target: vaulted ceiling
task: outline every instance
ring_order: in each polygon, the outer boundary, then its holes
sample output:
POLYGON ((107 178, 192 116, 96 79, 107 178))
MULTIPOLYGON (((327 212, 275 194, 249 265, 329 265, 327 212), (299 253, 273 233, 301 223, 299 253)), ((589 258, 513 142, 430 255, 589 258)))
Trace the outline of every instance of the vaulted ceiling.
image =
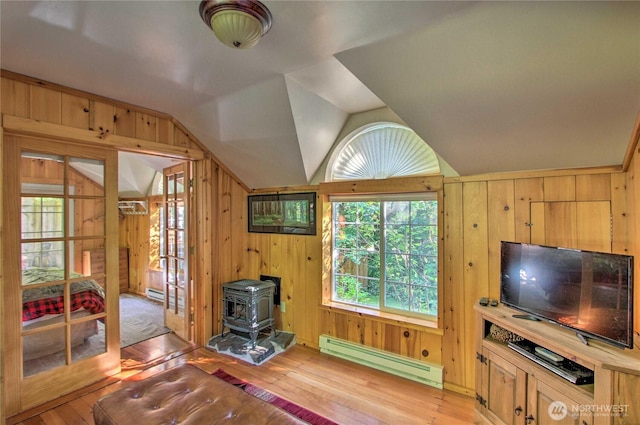
POLYGON ((413 129, 460 175, 496 172, 621 164, 640 108, 640 2, 582 2, 324 1, 263 1, 274 17, 272 29, 254 48, 236 51, 221 44, 198 16, 198 1, 4 1, 0 1, 1 68, 171 114, 192 132, 246 184, 253 188, 308 184, 319 169, 349 119, 363 112, 384 107, 413 129))

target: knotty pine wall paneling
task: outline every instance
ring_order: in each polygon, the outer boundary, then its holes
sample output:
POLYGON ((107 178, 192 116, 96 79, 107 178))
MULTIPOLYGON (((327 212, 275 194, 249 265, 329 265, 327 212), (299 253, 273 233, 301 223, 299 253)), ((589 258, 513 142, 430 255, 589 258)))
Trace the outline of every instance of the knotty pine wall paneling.
MULTIPOLYGON (((3 134, 6 142, 6 122, 11 120, 11 132, 38 133, 61 144, 68 143, 103 146, 130 151, 136 151, 196 161, 195 216, 196 237, 192 261, 195 293, 197 298, 194 308, 197 324, 195 338, 197 343, 204 344, 210 336, 219 330, 214 325, 220 314, 220 299, 215 298, 222 282, 241 277, 245 270, 244 257, 246 234, 245 219, 247 187, 187 130, 170 116, 151 110, 2 70, 0 81, 1 87, 0 111, 3 115, 3 134), (220 210, 221 198, 240 215, 234 217, 220 210), (223 249, 229 245, 233 246, 228 256, 223 249), (219 187, 229 187, 220 196, 219 187), (221 242, 220 235, 224 229, 225 239, 221 242), (226 184, 218 185, 223 179, 226 184), (38 125, 45 122, 52 125, 38 125)), ((121 220, 120 242, 128 241, 139 250, 130 249, 134 259, 144 259, 144 239, 148 240, 148 230, 140 221, 141 217, 129 216, 121 220)), ((40 176, 43 181, 62 176, 48 174, 40 176)), ((0 292, 5 292, 2 278, 3 272, 0 276, 0 292)), ((6 386, 5 374, 1 371, 0 382, 6 386)), ((9 394, 3 386, 0 393, 6 399, 9 394)), ((4 300, 0 299, 0 310, 6 312, 4 300)), ((37 173, 38 167, 34 165, 33 172, 37 173)))
POLYGON ((188 147, 192 147, 192 144, 190 139, 188 135, 176 128, 174 132, 174 135, 173 140, 169 140, 169 143, 176 146, 188 147))
MULTIPOLYGON (((463 308, 468 312, 472 312, 474 305, 480 297, 489 295, 488 256, 489 249, 488 230, 489 219, 488 214, 487 182, 483 181, 463 182, 463 229, 464 233, 463 252, 464 271, 463 278, 464 292, 462 300, 463 308)), ((462 335, 465 347, 465 354, 462 360, 465 364, 465 371, 474 370, 475 362, 475 354, 473 350, 475 346, 475 333, 468 330, 475 329, 475 318, 473 314, 466 315, 465 331, 462 335)), ((473 386, 472 377, 475 375, 467 372, 462 386, 469 388, 473 386)))
POLYGON ((96 100, 90 100, 89 113, 90 117, 89 122, 89 129, 102 132, 106 134, 108 133, 115 134, 115 109, 114 105, 96 100))
POLYGON ((36 120, 57 124, 61 124, 61 92, 56 90, 38 86, 31 86, 30 95, 30 118, 36 120))
MULTIPOLYGON (((634 198, 632 170, 627 173, 621 173, 611 174, 611 195, 612 215, 612 252, 615 253, 628 255, 634 252, 634 238, 629 235, 634 235, 636 230, 636 222, 633 218, 633 200, 634 198)), ((640 330, 640 325, 635 327, 640 330)), ((640 318, 640 315, 635 316, 640 318)))
POLYGON ((66 126, 85 129, 89 128, 89 99, 65 93, 61 93, 61 124, 66 126))
POLYGON ((213 253, 214 257, 212 266, 215 271, 213 280, 212 299, 213 324, 212 329, 213 335, 220 333, 222 329, 222 315, 220 310, 222 303, 222 284, 233 281, 252 277, 246 274, 246 254, 247 228, 245 222, 246 212, 246 190, 231 176, 218 166, 215 172, 216 177, 215 222, 215 233, 216 239, 214 243, 215 249, 213 253))
POLYGON ((169 145, 173 145, 174 139, 174 133, 175 131, 173 123, 169 119, 160 117, 156 117, 156 130, 157 142, 169 145))
MULTIPOLYGON (((495 257, 500 240, 512 234, 517 242, 532 242, 538 237, 544 240, 549 219, 556 220, 553 214, 545 216, 546 204, 557 202, 610 201, 612 234, 611 245, 615 252, 634 253, 640 234, 636 213, 640 208, 640 186, 634 183, 640 167, 637 148, 627 174, 609 170, 567 170, 449 178, 444 181, 444 256, 442 279, 442 334, 403 323, 397 323, 328 308, 321 308, 323 276, 321 224, 316 237, 248 233, 246 219, 248 189, 213 156, 203 166, 197 191, 208 191, 211 199, 200 198, 197 204, 198 240, 194 251, 203 265, 196 266, 195 279, 207 281, 196 293, 211 296, 200 305, 212 324, 210 329, 198 335, 201 340, 220 331, 219 315, 221 284, 227 281, 266 274, 282 277, 284 288, 282 296, 287 304, 286 312, 280 312, 279 323, 296 333, 299 343, 317 347, 319 334, 327 333, 374 347, 423 358, 418 346, 428 346, 428 361, 440 361, 445 367, 445 387, 470 394, 475 385, 474 318, 471 307, 478 297, 488 294, 495 298, 499 292, 499 279, 495 257), (607 175, 611 182, 607 190, 607 175)), ((58 123, 64 122, 70 126, 80 125, 82 114, 66 117, 67 111, 83 103, 71 98, 63 100, 52 85, 3 71, 1 108, 3 114, 58 123)), ((205 150, 181 125, 163 115, 98 96, 86 95, 89 100, 89 129, 132 137, 136 136, 136 112, 156 116, 156 141, 146 141, 145 147, 166 145, 205 150)), ((397 190, 397 181, 377 182, 382 191, 397 190)), ((77 91, 57 88, 62 92, 83 98, 84 94, 77 91)), ((604 217, 593 216, 594 224, 602 230, 604 217)), ((318 205, 319 221, 324 217, 321 199, 318 205)), ((640 289, 636 293, 636 305, 640 305, 640 289)), ((636 329, 640 329, 640 315, 636 315, 636 329)), ((345 182, 345 190, 351 190, 354 185, 345 182)), ((640 267, 640 260, 636 255, 636 265, 640 267)), ((150 135, 145 123, 145 134, 150 135)))
POLYGON ((144 140, 153 141, 157 141, 157 118, 151 114, 136 112, 135 116, 136 118, 135 123, 135 138, 144 140))
MULTIPOLYGON (((197 211, 199 241, 195 251, 204 256, 196 259, 194 282, 203 281, 205 285, 220 285, 221 279, 214 279, 214 271, 225 278, 237 277, 242 270, 242 261, 218 261, 219 248, 213 234, 217 229, 218 223, 213 215, 217 204, 217 174, 224 175, 238 187, 231 192, 237 203, 246 202, 246 188, 231 172, 179 123, 170 116, 147 109, 14 73, 2 70, 1 86, 2 96, 0 107, 3 115, 40 121, 77 129, 94 131, 101 136, 95 139, 109 140, 109 134, 133 138, 123 141, 122 149, 131 151, 139 148, 140 152, 188 158, 198 158, 198 151, 206 153, 207 159, 201 163, 201 183, 196 190, 207 192, 207 197, 198 192, 196 198, 206 199, 198 202, 197 211), (176 147, 185 149, 176 151, 176 147)), ((144 251, 147 231, 141 217, 128 216, 122 219, 120 242, 138 247, 137 251, 132 249, 134 277, 132 285, 137 281, 137 291, 145 291, 142 277, 145 271, 143 258, 147 255, 144 251)), ((239 254, 246 230, 236 226, 233 231, 239 234, 227 235, 228 240, 233 239, 236 247, 230 254, 242 259, 239 254)), ((220 311, 213 311, 212 293, 202 308, 209 308, 208 314, 215 316, 220 311)), ((206 334, 212 332, 211 317, 200 321, 208 324, 208 331, 199 335, 203 343, 206 334)), ((87 144, 94 143, 92 137, 87 137, 81 142, 87 144)), ((110 145, 118 148, 119 139, 110 145)))
POLYGON ((464 285, 463 246, 463 211, 461 207, 463 203, 463 183, 459 182, 445 183, 444 190, 445 194, 444 199, 444 271, 441 283, 444 287, 443 294, 443 324, 444 334, 442 338, 442 364, 444 368, 444 380, 461 390, 465 390, 465 363, 463 359, 472 353, 465 354, 466 346, 464 342, 465 326, 470 317, 474 316, 473 311, 465 309, 460 301, 464 299, 465 289, 464 285))
POLYGON ((576 201, 607 201, 611 199, 612 184, 613 174, 594 174, 578 175, 575 177, 576 195, 576 201))
MULTIPOLYGON (((490 241, 488 247, 488 275, 490 280, 499 278, 500 274, 500 257, 501 241, 511 241, 515 240, 515 229, 516 225, 515 216, 515 185, 513 180, 498 180, 487 182, 488 198, 488 214, 493 218, 488 223, 488 240, 490 241)), ((489 284, 488 298, 499 299, 498 286, 489 284)), ((523 224, 522 228, 527 228, 523 224)))
MULTIPOLYGON (((445 179, 445 222, 444 307, 443 364, 445 368, 445 386, 451 389, 471 391, 475 378, 475 356, 473 339, 465 336, 473 333, 474 319, 469 306, 482 296, 499 297, 499 240, 512 239, 518 242, 529 242, 624 253, 634 253, 637 217, 634 213, 637 207, 635 181, 636 163, 635 159, 628 174, 606 170, 573 170, 557 171, 546 177, 542 171, 538 177, 526 176, 520 178, 517 174, 483 178, 483 176, 445 179), (488 227, 486 241, 482 229, 484 222, 488 227), (512 215, 512 203, 516 209, 512 215)), ((635 329, 640 329, 637 314, 635 329)))
POLYGON ((576 177, 573 175, 565 175, 561 176, 549 176, 543 178, 544 192, 544 202, 563 201, 576 201, 576 192, 575 188, 576 182, 576 177))
POLYGON ((515 240, 527 243, 531 242, 531 202, 542 201, 544 198, 544 179, 540 177, 536 178, 530 178, 514 179, 515 223, 515 240))
MULTIPOLYGON (((304 242, 304 250, 300 249, 301 258, 299 264, 297 264, 295 272, 297 288, 295 293, 297 301, 295 308, 297 312, 303 311, 302 327, 298 329, 302 339, 306 341, 318 341, 319 334, 318 333, 320 317, 320 306, 322 298, 322 275, 323 271, 322 264, 322 236, 320 215, 318 214, 317 227, 317 231, 315 236, 300 236, 300 240, 304 242)), ((317 195, 316 200, 316 207, 319 214, 323 207, 321 198, 317 195)), ((295 317, 300 317, 298 313, 295 317)))
POLYGON ((29 99, 30 93, 30 85, 23 82, 7 78, 1 78, 1 84, 2 96, 0 96, 0 107, 3 114, 25 118, 30 118, 30 103, 29 99))
POLYGON ((129 252, 129 292, 135 293, 141 295, 146 295, 146 289, 152 286, 149 282, 149 271, 150 263, 149 259, 150 249, 149 237, 150 233, 150 215, 146 214, 142 215, 120 214, 119 239, 119 246, 128 248, 129 252))
POLYGON ((136 133, 136 112, 129 108, 123 107, 116 107, 116 111, 114 119, 114 133, 118 135, 134 138, 136 133))
MULTIPOLYGON (((202 284, 193 286, 194 318, 196 322, 194 340, 206 343, 211 336, 215 334, 213 330, 213 315, 221 315, 220 308, 221 303, 214 303, 214 296, 213 285, 215 281, 215 271, 218 267, 214 260, 217 251, 214 243, 217 239, 218 232, 215 226, 215 220, 217 200, 214 192, 217 185, 217 176, 215 172, 214 162, 208 159, 196 162, 194 169, 194 189, 200 195, 195 197, 195 201, 192 206, 195 210, 195 232, 189 245, 194 247, 194 254, 190 265, 193 276, 199 278, 202 284)), ((173 130, 173 123, 168 126, 173 130)))
MULTIPOLYGON (((260 275, 281 277, 280 298, 282 304, 275 309, 276 328, 295 333, 297 343, 317 348, 319 335, 320 307, 322 294, 321 277, 322 245, 320 223, 322 205, 317 203, 317 223, 316 235, 277 234, 248 232, 247 203, 244 204, 244 215, 242 225, 247 235, 244 251, 244 270, 246 278, 258 279, 260 275)), ((290 192, 312 191, 316 188, 306 186, 297 188, 286 188, 290 192)), ((259 193, 270 193, 263 190, 259 193)))

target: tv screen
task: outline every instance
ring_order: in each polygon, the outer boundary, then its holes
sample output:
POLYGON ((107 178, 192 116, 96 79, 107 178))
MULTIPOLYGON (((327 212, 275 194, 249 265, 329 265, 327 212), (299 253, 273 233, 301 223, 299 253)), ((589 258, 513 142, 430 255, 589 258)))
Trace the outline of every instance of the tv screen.
POLYGON ((543 320, 547 320, 576 331, 581 335, 595 338, 616 346, 633 348, 633 256, 502 241, 501 246, 501 303, 543 320))

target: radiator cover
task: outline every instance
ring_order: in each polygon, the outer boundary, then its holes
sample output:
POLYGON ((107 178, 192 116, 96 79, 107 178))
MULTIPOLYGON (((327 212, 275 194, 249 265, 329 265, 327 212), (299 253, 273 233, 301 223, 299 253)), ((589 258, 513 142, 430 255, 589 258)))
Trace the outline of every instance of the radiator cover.
POLYGON ((443 366, 431 363, 423 362, 363 345, 354 343, 327 335, 321 335, 319 340, 321 352, 399 376, 441 389, 443 388, 443 366))

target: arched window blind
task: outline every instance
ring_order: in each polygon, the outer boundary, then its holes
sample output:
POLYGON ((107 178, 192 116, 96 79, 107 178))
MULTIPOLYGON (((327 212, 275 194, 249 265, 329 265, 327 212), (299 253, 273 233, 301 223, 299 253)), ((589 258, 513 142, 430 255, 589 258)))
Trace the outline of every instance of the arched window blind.
POLYGON ((380 179, 403 176, 431 174, 440 172, 439 162, 435 153, 414 131, 407 127, 399 124, 387 122, 380 122, 365 126, 353 132, 340 142, 329 162, 326 174, 326 181, 331 181, 361 179, 380 179))

